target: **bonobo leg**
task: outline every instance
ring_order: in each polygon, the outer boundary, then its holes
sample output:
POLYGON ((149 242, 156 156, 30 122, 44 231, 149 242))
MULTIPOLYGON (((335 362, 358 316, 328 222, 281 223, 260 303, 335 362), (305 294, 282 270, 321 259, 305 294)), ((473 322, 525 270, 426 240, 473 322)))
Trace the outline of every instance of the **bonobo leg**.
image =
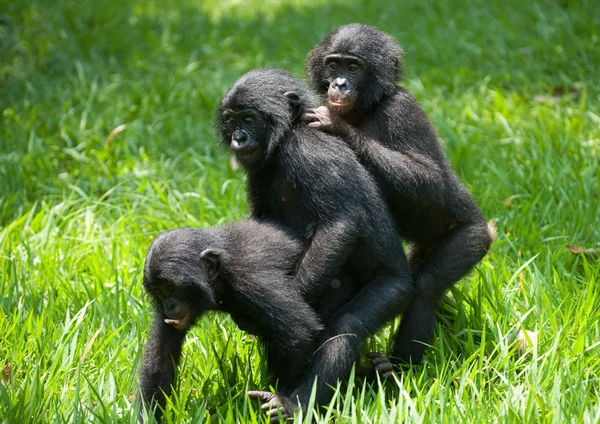
POLYGON ((279 423, 278 412, 287 418, 292 416, 299 406, 306 412, 315 379, 317 376, 315 404, 325 405, 333 394, 330 386, 335 386, 338 380, 347 380, 354 363, 359 357, 361 345, 365 338, 372 334, 393 318, 403 313, 412 299, 413 285, 407 269, 406 272, 392 277, 380 277, 368 284, 347 304, 342 308, 339 314, 326 329, 320 343, 311 360, 311 367, 303 381, 288 398, 268 392, 249 392, 250 397, 263 402, 262 408, 271 418, 271 423, 279 423))
MULTIPOLYGON (((156 420, 160 421, 162 414, 161 408, 165 408, 166 397, 170 396, 177 366, 181 355, 182 346, 187 330, 178 330, 173 326, 165 323, 162 314, 155 313, 149 340, 145 348, 144 358, 141 368, 141 377, 140 386, 141 401, 149 408, 156 408, 154 412, 156 420)), ((143 419, 143 407, 140 411, 140 423, 143 419)))
POLYGON ((416 298, 404 315, 399 329, 395 337, 391 358, 395 362, 416 364, 421 362, 427 345, 432 343, 435 328, 437 307, 446 290, 468 273, 485 255, 491 246, 492 238, 485 222, 481 220, 476 223, 468 224, 460 224, 450 232, 427 252, 416 251, 411 257, 411 264, 414 281, 417 292, 416 298))

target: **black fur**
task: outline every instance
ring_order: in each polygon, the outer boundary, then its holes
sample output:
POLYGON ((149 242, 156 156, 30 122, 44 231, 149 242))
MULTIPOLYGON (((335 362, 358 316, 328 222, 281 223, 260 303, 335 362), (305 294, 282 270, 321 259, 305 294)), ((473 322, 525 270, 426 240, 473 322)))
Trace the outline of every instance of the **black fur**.
MULTIPOLYGON (((266 344, 269 372, 285 386, 290 387, 298 384, 314 350, 323 327, 319 316, 304 300, 292 282, 296 266, 303 252, 301 243, 274 225, 250 221, 228 226, 202 230, 184 228, 167 231, 155 239, 146 257, 144 273, 144 287, 155 305, 154 321, 141 368, 141 395, 147 406, 154 407, 153 401, 164 409, 165 399, 170 393, 185 336, 188 330, 206 310, 215 310, 229 313, 240 328, 259 336, 266 344), (181 306, 181 314, 173 313, 176 304, 181 306), (179 322, 165 323, 171 318, 179 318, 179 322)), ((355 293, 357 287, 347 279, 343 279, 344 289, 336 293, 340 302, 347 302, 355 293)), ((163 412, 157 407, 155 417, 159 419, 163 412)), ((323 311, 323 317, 327 318, 327 311, 323 311)))
POLYGON ((293 76, 281 70, 257 70, 242 76, 224 96, 217 113, 216 127, 222 143, 232 149, 248 173, 248 193, 253 218, 274 220, 279 223, 293 236, 303 241, 305 250, 292 283, 312 305, 317 305, 325 290, 338 275, 345 273, 355 276, 363 286, 360 293, 338 311, 336 318, 324 323, 326 327, 319 350, 314 355, 311 368, 301 384, 291 392, 281 391, 276 399, 266 392, 255 392, 253 397, 267 402, 263 407, 281 407, 288 415, 294 412, 297 402, 303 407, 307 406, 314 378, 318 376, 316 403, 326 403, 333 393, 327 386, 347 377, 358 354, 361 342, 391 319, 405 311, 412 298, 412 283, 400 238, 374 180, 358 162, 352 150, 330 135, 312 129, 297 120, 314 103, 305 87, 293 76))
POLYGON ((387 201, 401 236, 411 242, 409 260, 418 296, 416 300, 405 314, 395 340, 392 355, 397 361, 417 363, 421 361, 427 344, 431 343, 434 332, 436 308, 446 290, 462 277, 486 255, 493 238, 476 203, 454 173, 445 156, 433 126, 415 98, 396 83, 400 76, 402 67, 402 49, 392 37, 369 26, 358 24, 351 24, 334 29, 309 53, 306 67, 308 79, 316 91, 327 99, 327 106, 307 111, 303 118, 311 126, 340 137, 356 152, 361 162, 375 178, 387 201))

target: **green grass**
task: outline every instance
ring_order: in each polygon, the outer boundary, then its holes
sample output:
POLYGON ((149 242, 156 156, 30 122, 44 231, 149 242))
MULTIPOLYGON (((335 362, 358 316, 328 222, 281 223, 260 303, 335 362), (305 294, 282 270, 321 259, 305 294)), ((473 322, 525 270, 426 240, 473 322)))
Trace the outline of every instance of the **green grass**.
MULTIPOLYGON (((399 374, 399 384, 381 390, 356 380, 338 390, 330 408, 308 416, 318 421, 369 422, 598 422, 600 418, 600 262, 568 253, 566 245, 600 249, 600 8, 595 1, 506 1, 460 0, 445 2, 306 1, 96 0, 0 0, 0 368, 10 362, 10 379, 0 386, 0 422, 135 422, 135 390, 138 365, 150 321, 150 308, 141 290, 141 266, 151 239, 165 229, 180 226, 207 227, 247 216, 244 173, 230 169, 227 156, 216 147, 210 123, 219 98, 241 73, 257 67, 281 67, 301 76, 305 54, 331 27, 355 21, 372 24, 396 36, 407 52, 406 86, 421 102, 442 136, 450 160, 489 218, 496 219, 500 237, 480 266, 451 291, 425 364, 399 374), (509 341, 518 330, 537 331, 540 343, 520 355, 509 341)), ((187 339, 178 391, 168 408, 171 422, 263 422, 262 417, 244 395, 248 388, 264 387, 266 375, 258 342, 237 330, 228 317, 214 315, 203 319, 187 339)), ((373 338, 366 349, 388 350, 391 326, 373 338)))

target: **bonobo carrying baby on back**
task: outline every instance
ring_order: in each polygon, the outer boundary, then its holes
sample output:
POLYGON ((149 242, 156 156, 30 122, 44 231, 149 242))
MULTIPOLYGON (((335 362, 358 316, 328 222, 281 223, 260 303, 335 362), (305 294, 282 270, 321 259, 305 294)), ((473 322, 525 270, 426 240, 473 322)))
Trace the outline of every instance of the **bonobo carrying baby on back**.
POLYGON ((326 99, 326 105, 306 112, 302 118, 309 126, 339 137, 356 152, 360 161, 375 178, 387 201, 401 236, 411 243, 409 262, 418 296, 405 314, 395 339, 392 356, 398 362, 421 362, 426 346, 432 342, 435 324, 436 308, 445 292, 483 258, 492 243, 493 233, 489 230, 478 206, 454 173, 444 154, 435 130, 416 99, 403 88, 396 85, 402 70, 402 49, 392 37, 369 26, 358 24, 351 24, 334 29, 309 53, 306 66, 307 76, 314 89, 326 99))

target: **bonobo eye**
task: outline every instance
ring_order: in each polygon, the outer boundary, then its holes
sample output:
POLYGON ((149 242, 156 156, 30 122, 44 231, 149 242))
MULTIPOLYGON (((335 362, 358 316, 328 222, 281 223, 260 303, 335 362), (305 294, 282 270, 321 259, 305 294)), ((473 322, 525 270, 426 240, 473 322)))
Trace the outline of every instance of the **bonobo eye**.
POLYGON ((337 71, 339 67, 337 63, 333 61, 332 61, 327 64, 328 69, 332 71, 337 71))
POLYGON ((250 116, 248 116, 244 118, 244 123, 251 125, 253 124, 255 120, 254 117, 250 116))
POLYGON ((176 286, 175 285, 171 283, 168 283, 163 285, 163 291, 166 293, 172 293, 176 290, 176 286))
POLYGON ((352 73, 357 73, 360 69, 360 68, 357 64, 353 63, 348 66, 348 71, 352 73))

